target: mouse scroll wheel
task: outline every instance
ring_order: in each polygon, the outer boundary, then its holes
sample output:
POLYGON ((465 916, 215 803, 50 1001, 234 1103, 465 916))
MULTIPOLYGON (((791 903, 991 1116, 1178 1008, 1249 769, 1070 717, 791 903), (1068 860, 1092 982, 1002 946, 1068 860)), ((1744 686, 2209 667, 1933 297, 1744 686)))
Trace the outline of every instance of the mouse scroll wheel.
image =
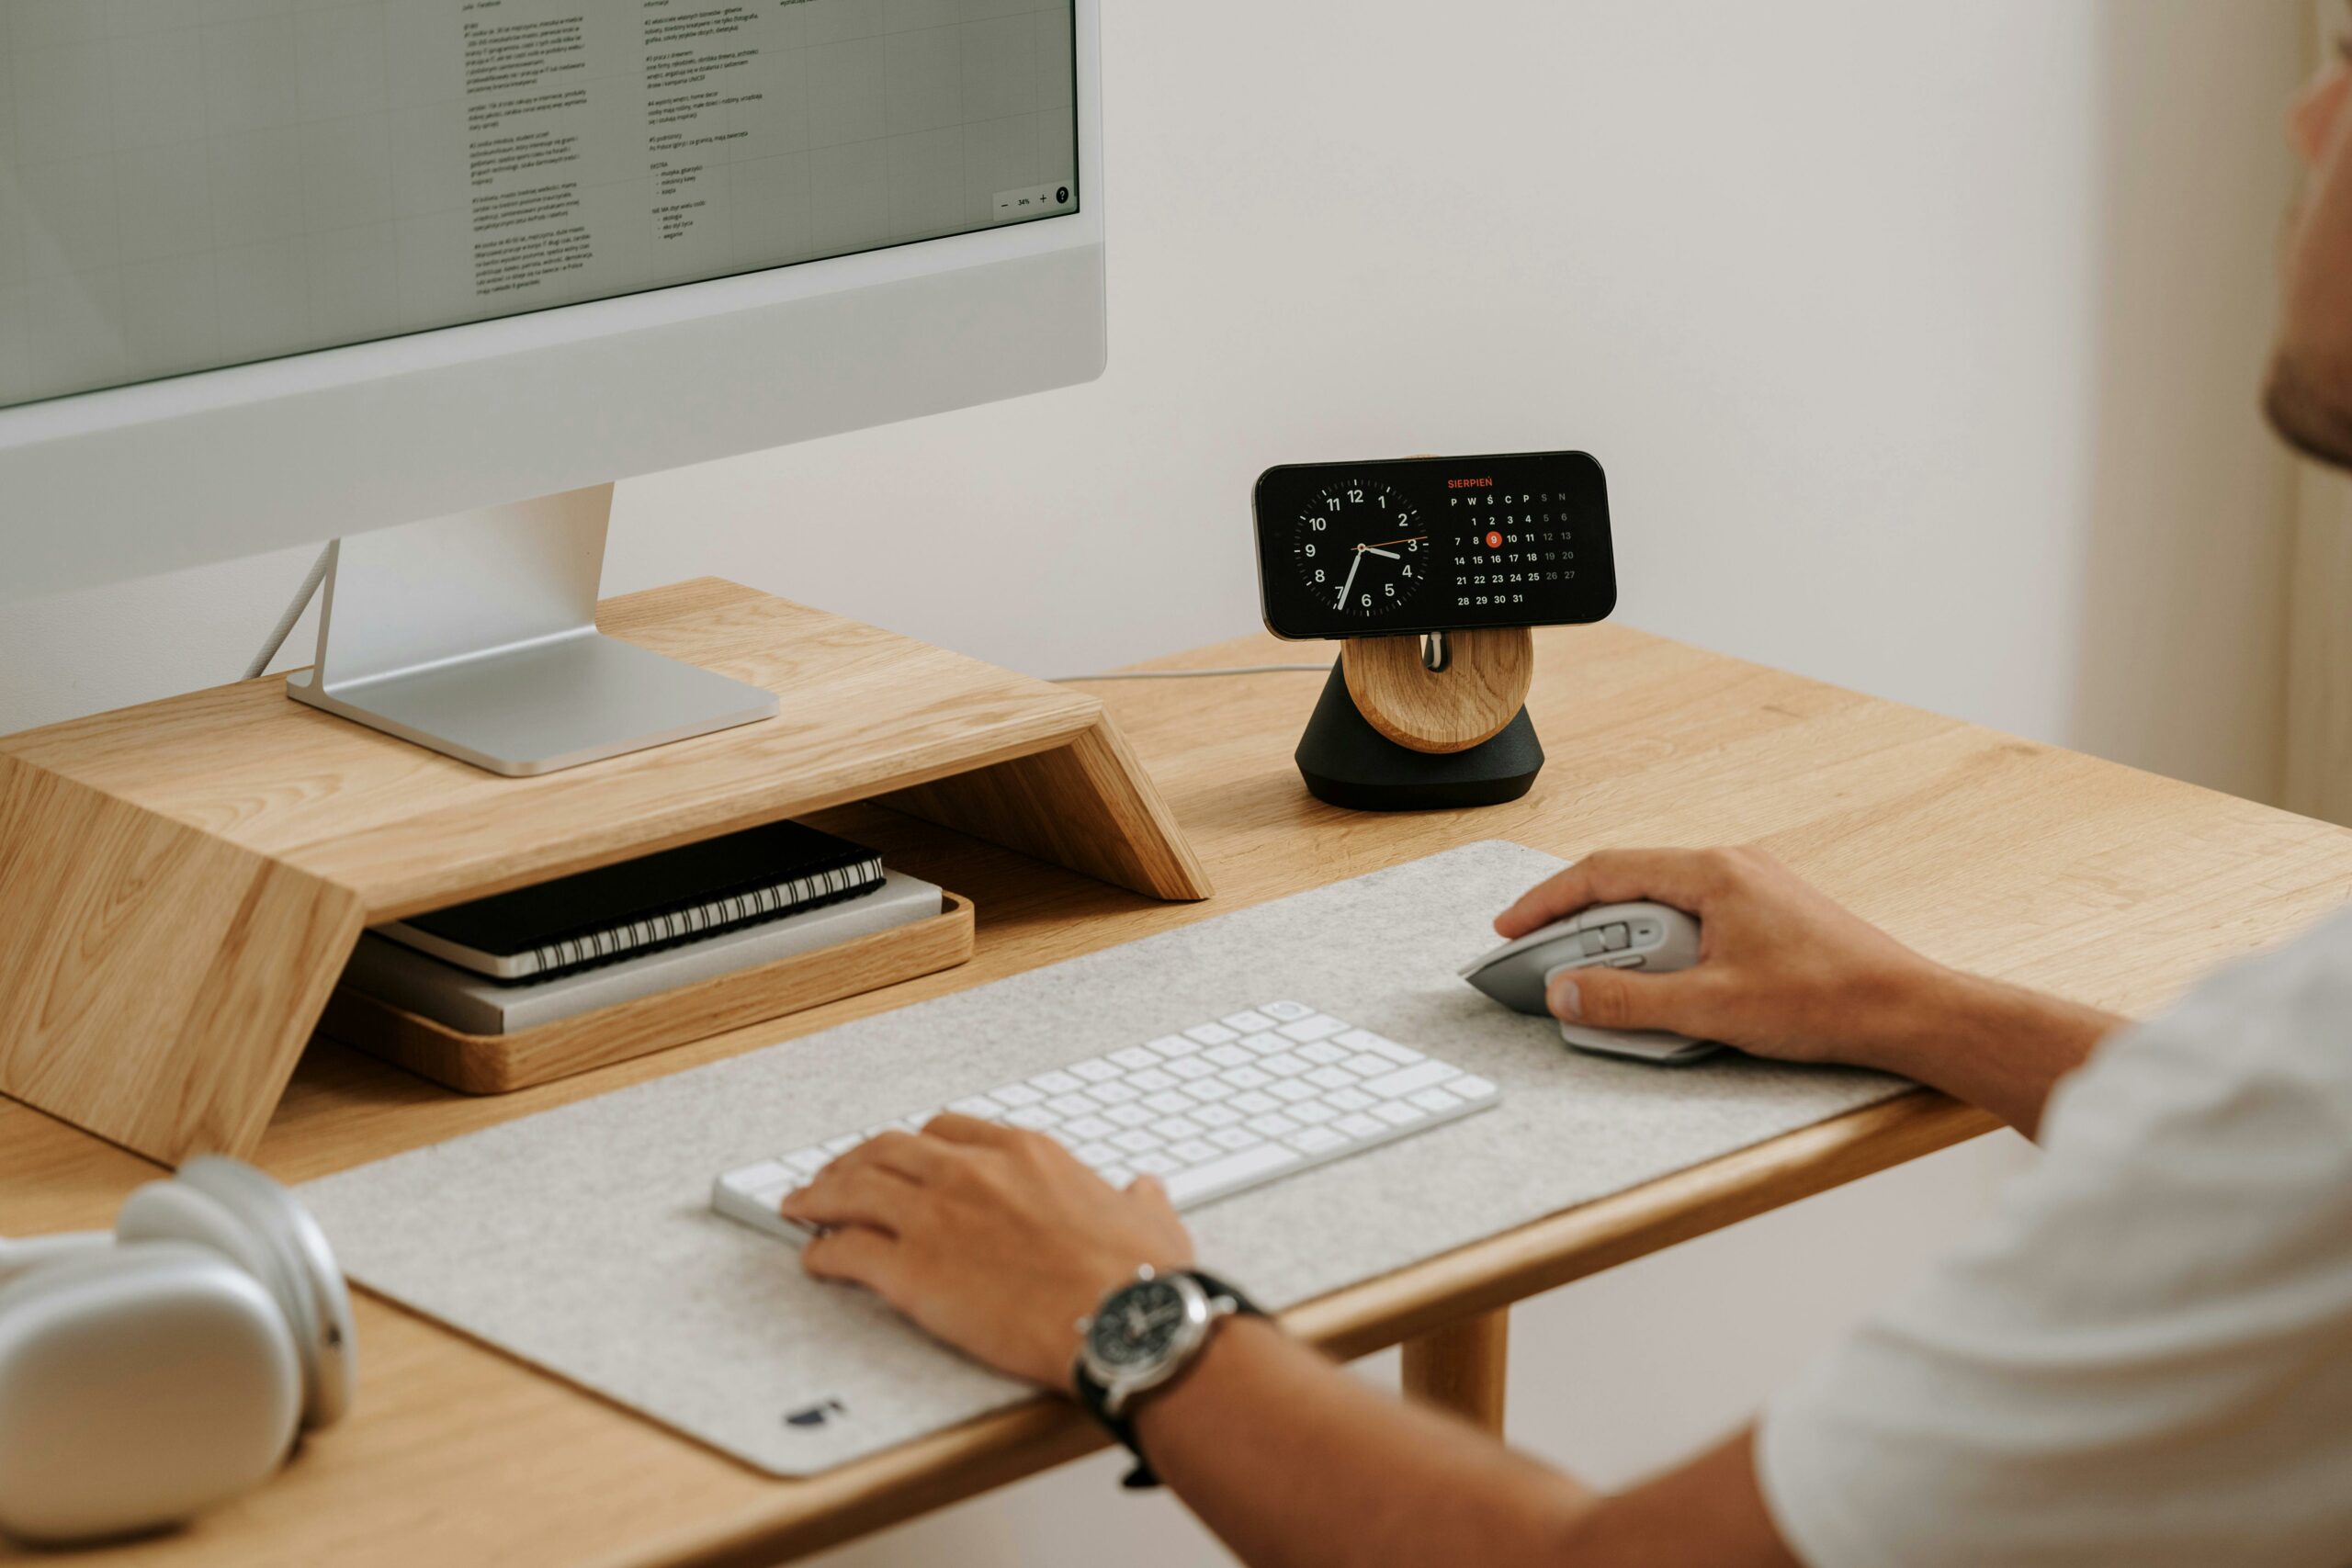
POLYGON ((1623 952, 1630 945, 1630 936, 1628 927, 1624 922, 1610 924, 1602 928, 1600 933, 1602 939, 1603 950, 1609 952, 1623 952))

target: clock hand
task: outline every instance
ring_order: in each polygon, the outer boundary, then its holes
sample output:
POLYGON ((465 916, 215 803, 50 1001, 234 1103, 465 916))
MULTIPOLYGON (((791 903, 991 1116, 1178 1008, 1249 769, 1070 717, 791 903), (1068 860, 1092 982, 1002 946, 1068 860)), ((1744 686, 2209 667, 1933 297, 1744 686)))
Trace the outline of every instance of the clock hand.
POLYGON ((1380 556, 1385 558, 1396 559, 1400 558, 1395 552, 1369 545, 1358 547, 1363 553, 1380 556))
POLYGON ((1363 556, 1363 547, 1359 546, 1353 562, 1335 603, 1335 610, 1343 607, 1356 572, 1361 566, 1363 556))
MULTIPOLYGON (((1426 538, 1427 535, 1408 536, 1380 542, 1381 545, 1395 545, 1419 541, 1426 538)), ((1369 548, 1377 548, 1377 546, 1366 546, 1359 547, 1369 548)))

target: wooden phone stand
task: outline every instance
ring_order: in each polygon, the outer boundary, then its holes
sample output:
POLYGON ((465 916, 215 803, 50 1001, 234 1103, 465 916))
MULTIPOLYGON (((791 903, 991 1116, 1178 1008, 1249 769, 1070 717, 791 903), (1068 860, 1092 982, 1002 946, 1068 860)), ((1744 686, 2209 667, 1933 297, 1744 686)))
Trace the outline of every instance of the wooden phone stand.
POLYGON ((874 800, 1159 898, 1199 899, 1211 892, 1203 869, 1096 698, 727 582, 704 579, 605 602, 598 616, 604 632, 775 691, 780 717, 537 778, 500 777, 292 702, 276 677, 223 687, 0 739, 0 1091, 145 1155, 175 1163, 194 1152, 248 1153, 254 1147, 364 927, 851 800, 874 800))
POLYGON ((1310 793, 1330 804, 1359 810, 1436 809, 1499 804, 1526 795, 1545 760, 1523 705, 1532 681, 1533 652, 1532 629, 1508 626, 1409 637, 1348 638, 1295 755, 1310 793))

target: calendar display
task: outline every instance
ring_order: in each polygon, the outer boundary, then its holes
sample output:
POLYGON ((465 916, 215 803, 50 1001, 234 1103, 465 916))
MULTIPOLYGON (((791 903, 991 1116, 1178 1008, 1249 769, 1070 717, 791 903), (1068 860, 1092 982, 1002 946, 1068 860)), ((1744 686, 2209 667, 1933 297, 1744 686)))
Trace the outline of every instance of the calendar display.
POLYGON ((1278 637, 1303 638, 1416 633, 1477 626, 1578 623, 1603 619, 1614 606, 1615 584, 1604 479, 1598 462, 1579 452, 1277 467, 1261 475, 1256 494, 1261 592, 1267 625, 1278 637))

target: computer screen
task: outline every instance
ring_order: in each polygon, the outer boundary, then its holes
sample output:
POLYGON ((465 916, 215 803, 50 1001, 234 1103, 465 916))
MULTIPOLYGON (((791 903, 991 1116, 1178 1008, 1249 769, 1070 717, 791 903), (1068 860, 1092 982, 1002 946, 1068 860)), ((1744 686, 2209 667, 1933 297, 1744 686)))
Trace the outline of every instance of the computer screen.
POLYGON ((0 6, 0 407, 816 260, 1079 210, 1072 0, 42 0, 0 6))

